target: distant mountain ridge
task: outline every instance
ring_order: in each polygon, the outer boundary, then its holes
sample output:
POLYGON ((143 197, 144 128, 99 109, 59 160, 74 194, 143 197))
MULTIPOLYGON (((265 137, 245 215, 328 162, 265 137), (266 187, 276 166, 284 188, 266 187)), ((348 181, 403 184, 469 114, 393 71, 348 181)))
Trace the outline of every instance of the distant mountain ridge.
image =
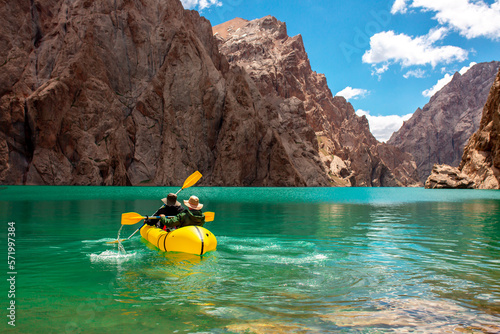
POLYGON ((486 62, 473 65, 465 74, 455 73, 451 81, 440 90, 432 96, 430 100, 422 109, 418 108, 413 115, 398 131, 393 134, 387 143, 395 146, 413 155, 417 164, 419 179, 424 182, 430 174, 434 164, 445 164, 458 167, 461 162, 464 148, 472 134, 478 129, 483 109, 500 65, 498 61, 486 62))
POLYGON ((425 188, 465 188, 488 189, 500 189, 500 69, 490 90, 485 106, 484 106, 479 128, 469 140, 467 145, 464 150, 461 162, 458 167, 454 167, 446 165, 434 165, 432 173, 425 182, 425 188))
POLYGON ((411 186, 420 185, 416 173, 416 166, 411 156, 390 145, 378 142, 370 132, 367 119, 356 115, 353 106, 342 97, 334 97, 328 87, 325 76, 312 70, 301 35, 288 37, 286 24, 269 15, 263 18, 250 21, 238 18, 213 27, 214 36, 219 40, 219 49, 226 57, 230 65, 243 67, 256 84, 261 94, 268 99, 287 99, 294 98, 302 102, 307 116, 307 123, 314 129, 319 145, 319 150, 324 166, 334 185, 345 186, 411 186))

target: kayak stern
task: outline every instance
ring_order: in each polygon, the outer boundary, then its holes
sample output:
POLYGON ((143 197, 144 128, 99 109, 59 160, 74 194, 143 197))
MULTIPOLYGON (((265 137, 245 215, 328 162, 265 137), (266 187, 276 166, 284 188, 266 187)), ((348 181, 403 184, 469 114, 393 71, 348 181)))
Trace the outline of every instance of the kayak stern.
POLYGON ((148 225, 144 225, 140 231, 142 237, 162 251, 170 252, 171 251, 202 255, 208 252, 216 249, 217 243, 216 237, 210 231, 203 227, 199 226, 186 226, 170 232, 148 225))

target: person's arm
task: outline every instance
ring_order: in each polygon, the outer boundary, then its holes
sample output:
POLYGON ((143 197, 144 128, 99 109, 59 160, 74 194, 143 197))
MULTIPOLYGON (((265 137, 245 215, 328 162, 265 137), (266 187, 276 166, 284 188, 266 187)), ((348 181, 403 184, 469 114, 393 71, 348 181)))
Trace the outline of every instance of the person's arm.
POLYGON ((170 227, 177 226, 181 224, 181 223, 184 218, 185 214, 183 213, 171 218, 167 218, 163 215, 162 214, 159 223, 156 225, 160 228, 163 228, 165 225, 167 228, 170 227))
MULTIPOLYGON (((146 218, 144 221, 144 223, 150 226, 154 226, 158 224, 159 220, 157 219, 152 219, 146 218)), ((151 216, 158 216, 165 212, 162 211, 165 211, 165 205, 163 205, 151 216)), ((147 215, 146 217, 148 217, 147 215)))

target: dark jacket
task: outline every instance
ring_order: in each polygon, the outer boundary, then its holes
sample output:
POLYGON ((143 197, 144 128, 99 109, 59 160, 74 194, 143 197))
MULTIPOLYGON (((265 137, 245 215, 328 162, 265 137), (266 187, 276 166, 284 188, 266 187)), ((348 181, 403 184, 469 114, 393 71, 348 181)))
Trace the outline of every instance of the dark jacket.
POLYGON ((181 227, 194 225, 195 226, 203 226, 205 222, 205 216, 201 210, 187 210, 172 218, 161 218, 159 223, 157 226, 161 228, 165 227, 169 228, 170 227, 175 227, 179 228, 181 227))
POLYGON ((176 216, 181 213, 186 211, 186 209, 181 206, 175 206, 167 205, 163 205, 162 207, 155 212, 154 216, 158 216, 162 214, 163 214, 166 216, 176 216))
MULTIPOLYGON (((154 213, 153 216, 158 216, 162 214, 163 214, 168 217, 169 216, 176 216, 181 213, 186 211, 186 209, 181 206, 164 205, 154 213)), ((146 219, 144 222, 149 225, 155 225, 160 221, 157 219, 146 219)))

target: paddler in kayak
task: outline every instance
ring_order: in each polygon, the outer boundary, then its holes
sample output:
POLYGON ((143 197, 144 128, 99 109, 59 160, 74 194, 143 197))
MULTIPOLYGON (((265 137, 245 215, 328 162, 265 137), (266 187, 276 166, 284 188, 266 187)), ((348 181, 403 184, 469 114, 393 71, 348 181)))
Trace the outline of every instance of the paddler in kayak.
POLYGON ((203 226, 205 222, 205 216, 201 211, 203 204, 199 203, 199 198, 195 196, 191 196, 188 200, 184 200, 184 204, 186 205, 189 210, 183 212, 172 218, 167 218, 162 214, 160 215, 161 219, 156 225, 157 227, 162 228, 177 228, 194 225, 195 226, 203 226))
MULTIPOLYGON (((177 195, 173 193, 169 193, 166 198, 161 199, 164 205, 155 212, 152 216, 158 216, 162 215, 171 217, 176 216, 181 213, 186 211, 177 200, 177 195)), ((148 225, 153 226, 157 225, 158 221, 157 219, 145 219, 145 223, 148 225)))

